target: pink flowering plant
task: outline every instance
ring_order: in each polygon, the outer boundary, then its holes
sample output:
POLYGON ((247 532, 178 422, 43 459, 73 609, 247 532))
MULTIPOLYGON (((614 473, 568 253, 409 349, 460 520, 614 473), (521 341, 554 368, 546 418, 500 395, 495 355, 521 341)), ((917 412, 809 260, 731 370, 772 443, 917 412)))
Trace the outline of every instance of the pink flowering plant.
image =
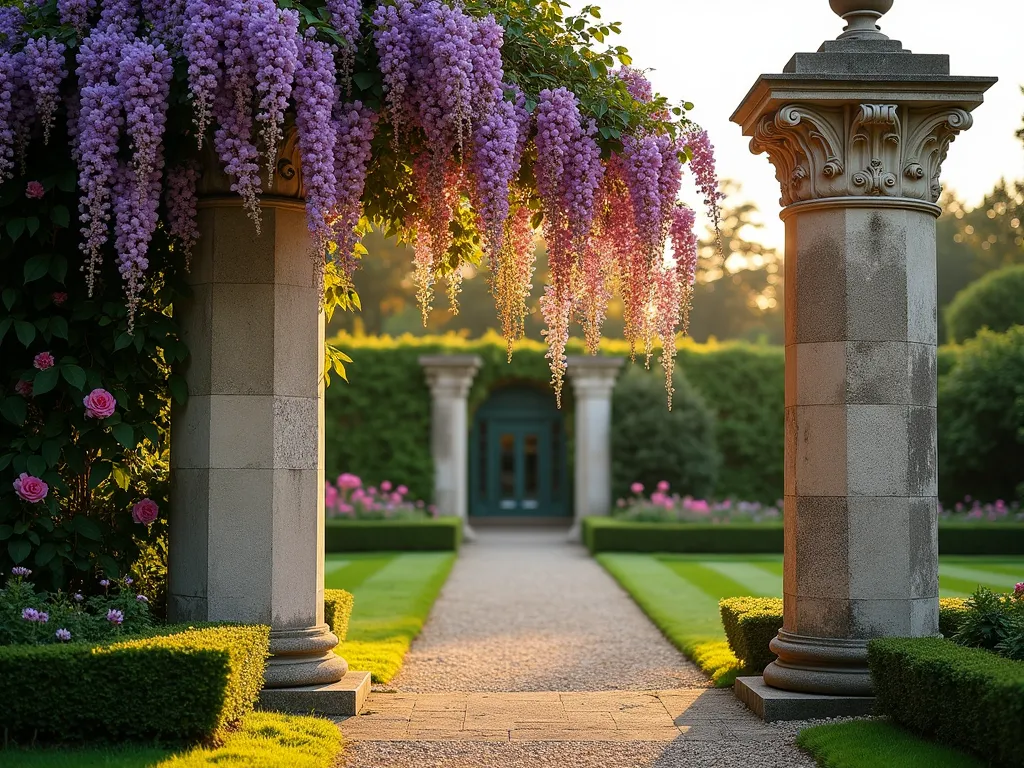
POLYGON ((734 522, 777 522, 782 520, 782 501, 774 505, 728 499, 721 501, 711 501, 673 492, 669 483, 663 480, 651 489, 646 489, 642 483, 635 482, 630 485, 631 495, 618 499, 612 514, 617 518, 639 522, 697 522, 719 524, 726 524, 734 522))
POLYGON ((984 503, 969 496, 963 500, 949 506, 939 503, 939 519, 946 521, 970 522, 975 523, 998 522, 1019 522, 1024 523, 1024 509, 1019 501, 1013 500, 1009 502, 999 499, 990 503, 984 503))
POLYGON ((49 592, 38 590, 33 579, 33 571, 25 566, 14 566, 5 578, 5 583, 0 589, 0 645, 24 644, 41 645, 74 642, 102 642, 140 633, 154 626, 148 596, 137 591, 138 584, 130 575, 119 579, 96 580, 96 592, 88 597, 82 592, 49 592))
POLYGON ((409 489, 404 485, 396 485, 386 479, 378 485, 365 485, 359 477, 351 473, 342 473, 334 483, 327 481, 325 487, 325 508, 328 517, 356 519, 420 519, 436 516, 436 510, 433 505, 428 505, 421 500, 414 500, 409 497, 409 489))

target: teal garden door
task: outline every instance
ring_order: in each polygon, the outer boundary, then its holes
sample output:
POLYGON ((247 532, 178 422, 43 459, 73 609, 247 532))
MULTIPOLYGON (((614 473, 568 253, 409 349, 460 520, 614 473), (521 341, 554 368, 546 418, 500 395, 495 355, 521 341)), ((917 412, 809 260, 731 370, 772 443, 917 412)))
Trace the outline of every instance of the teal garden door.
POLYGON ((474 417, 470 448, 470 515, 475 516, 508 517, 561 517, 570 515, 569 486, 567 475, 564 419, 549 392, 524 389, 504 389, 495 393, 483 404, 474 417))

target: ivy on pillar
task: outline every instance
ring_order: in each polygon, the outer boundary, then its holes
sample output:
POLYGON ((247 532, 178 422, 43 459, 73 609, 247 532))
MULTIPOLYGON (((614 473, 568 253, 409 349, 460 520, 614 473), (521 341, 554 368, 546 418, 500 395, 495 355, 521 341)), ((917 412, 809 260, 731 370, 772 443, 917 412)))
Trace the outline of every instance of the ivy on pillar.
POLYGON ((942 164, 954 139, 972 125, 972 114, 995 79, 950 76, 948 56, 913 54, 883 34, 877 24, 894 0, 831 0, 832 9, 848 23, 840 39, 824 43, 817 53, 796 53, 782 74, 761 76, 732 118, 751 139, 751 151, 768 155, 780 183, 786 232, 786 387, 784 628, 771 645, 779 659, 764 672, 764 683, 783 690, 844 696, 869 696, 872 689, 865 656, 868 640, 883 636, 926 636, 938 634, 936 423, 936 290, 935 231, 942 164))
POLYGON ((238 196, 230 194, 229 180, 210 163, 204 176, 199 216, 201 238, 190 273, 191 296, 174 307, 192 356, 184 372, 190 394, 187 404, 175 408, 172 419, 169 618, 174 622, 221 621, 268 624, 272 628, 266 687, 278 688, 336 683, 347 673, 347 663, 333 652, 338 640, 324 622, 323 595, 324 522, 323 399, 324 321, 305 217, 301 180, 297 167, 295 135, 290 135, 282 146, 273 193, 262 198, 261 234, 257 234, 238 196))
POLYGON ((431 442, 435 479, 434 502, 439 515, 457 517, 462 520, 464 538, 471 542, 475 537, 468 521, 468 394, 473 380, 483 362, 478 356, 422 356, 419 361, 424 371, 432 396, 431 442))
POLYGON ((581 537, 582 520, 586 517, 610 515, 612 505, 611 480, 611 426, 612 394, 618 374, 624 362, 622 358, 595 356, 568 357, 568 374, 572 385, 575 402, 574 432, 575 436, 574 520, 569 536, 571 540, 578 541, 581 537))

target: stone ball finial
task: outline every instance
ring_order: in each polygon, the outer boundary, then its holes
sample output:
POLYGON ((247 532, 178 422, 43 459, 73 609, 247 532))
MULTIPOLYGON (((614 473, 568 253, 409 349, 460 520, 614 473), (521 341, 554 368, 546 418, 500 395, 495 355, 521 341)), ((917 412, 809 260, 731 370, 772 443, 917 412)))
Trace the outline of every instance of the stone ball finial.
POLYGON ((830 0, 831 9, 846 21, 848 25, 838 39, 868 40, 873 39, 889 39, 881 32, 877 23, 880 18, 892 8, 894 0, 830 0))

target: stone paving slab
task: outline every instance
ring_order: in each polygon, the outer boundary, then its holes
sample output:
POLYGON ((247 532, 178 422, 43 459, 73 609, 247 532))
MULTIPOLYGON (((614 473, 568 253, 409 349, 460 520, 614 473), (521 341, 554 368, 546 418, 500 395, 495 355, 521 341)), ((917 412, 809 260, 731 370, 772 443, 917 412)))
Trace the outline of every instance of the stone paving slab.
POLYGON ((360 717, 339 721, 345 738, 351 741, 406 741, 423 739, 453 741, 538 741, 660 742, 680 740, 707 741, 757 741, 771 738, 777 733, 748 712, 729 691, 674 689, 665 691, 485 693, 471 692, 444 694, 371 694, 360 717))

